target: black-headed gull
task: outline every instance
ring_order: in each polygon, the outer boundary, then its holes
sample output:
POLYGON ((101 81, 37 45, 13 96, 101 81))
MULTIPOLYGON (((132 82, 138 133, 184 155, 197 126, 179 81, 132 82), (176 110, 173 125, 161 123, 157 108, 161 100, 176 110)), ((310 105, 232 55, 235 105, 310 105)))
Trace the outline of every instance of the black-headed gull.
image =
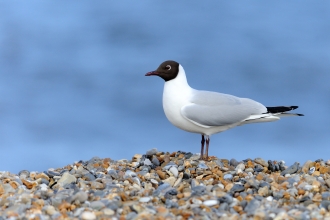
POLYGON ((285 116, 303 116, 302 114, 286 113, 299 107, 297 106, 289 106, 267 107, 256 101, 246 98, 241 98, 231 95, 208 91, 195 90, 188 85, 185 72, 183 68, 178 62, 169 60, 164 62, 154 71, 149 72, 144 76, 150 76, 155 75, 160 77, 165 80, 163 95, 163 106, 165 114, 169 121, 174 125, 179 128, 189 132, 198 133, 202 135, 201 146, 201 159, 208 159, 208 152, 210 137, 213 134, 221 132, 240 125, 251 123, 276 121, 285 116), (206 140, 206 148, 204 154, 204 146, 206 140))

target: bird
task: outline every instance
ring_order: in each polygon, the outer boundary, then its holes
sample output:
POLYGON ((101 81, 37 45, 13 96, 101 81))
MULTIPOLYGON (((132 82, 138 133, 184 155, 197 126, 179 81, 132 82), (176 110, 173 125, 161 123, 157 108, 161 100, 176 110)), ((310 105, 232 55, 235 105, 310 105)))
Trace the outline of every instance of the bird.
POLYGON ((282 117, 291 116, 303 116, 303 114, 293 113, 287 113, 290 111, 298 108, 298 106, 286 106, 266 107, 262 104, 249 98, 242 98, 227 94, 209 91, 197 90, 190 87, 188 83, 185 71, 180 63, 172 60, 167 60, 160 64, 157 69, 146 73, 145 76, 157 76, 165 80, 163 94, 163 109, 168 120, 175 126, 181 129, 189 132, 202 134, 200 160, 208 160, 208 153, 211 135, 239 126, 252 123, 265 122, 270 122, 278 120, 282 117), (206 147, 204 152, 204 146, 206 142, 206 147))

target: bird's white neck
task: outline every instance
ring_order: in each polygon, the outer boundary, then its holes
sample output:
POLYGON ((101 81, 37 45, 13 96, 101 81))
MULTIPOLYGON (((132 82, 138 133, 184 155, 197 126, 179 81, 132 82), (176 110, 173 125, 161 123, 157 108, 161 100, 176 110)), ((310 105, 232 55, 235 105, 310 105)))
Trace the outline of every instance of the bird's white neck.
POLYGON ((188 84, 185 72, 182 66, 180 64, 179 67, 179 71, 177 77, 173 79, 166 82, 165 83, 164 87, 166 90, 166 87, 177 88, 174 90, 178 90, 178 89, 182 90, 183 93, 185 89, 186 90, 191 90, 191 88, 188 84))

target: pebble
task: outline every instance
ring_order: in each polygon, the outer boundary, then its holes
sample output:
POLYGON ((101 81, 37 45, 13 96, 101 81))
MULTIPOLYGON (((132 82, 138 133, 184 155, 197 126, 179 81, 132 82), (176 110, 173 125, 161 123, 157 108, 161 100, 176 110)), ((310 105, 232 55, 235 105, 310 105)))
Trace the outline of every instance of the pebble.
POLYGON ((155 166, 159 166, 160 165, 160 161, 158 159, 154 154, 152 157, 152 162, 155 166))
POLYGON ((76 201, 80 203, 82 203, 88 200, 88 194, 86 192, 82 191, 78 191, 77 193, 72 196, 72 201, 76 201))
POLYGON ((86 211, 84 211, 81 215, 81 219, 88 220, 92 220, 96 219, 96 216, 94 212, 86 211))
POLYGON ((104 210, 103 208, 103 213, 107 216, 111 216, 115 214, 115 211, 111 209, 107 208, 105 208, 104 210))
POLYGON ((296 162, 295 163, 283 171, 281 173, 282 176, 285 176, 287 174, 292 174, 297 172, 299 168, 299 164, 300 163, 296 162))
POLYGON ((146 153, 146 155, 151 156, 157 154, 158 151, 157 148, 155 148, 148 150, 146 153))
POLYGON ((219 203, 218 200, 207 200, 202 203, 206 206, 213 206, 218 204, 219 203))
POLYGON ((268 167, 268 163, 264 160, 261 158, 255 158, 254 162, 263 166, 264 167, 268 167))
POLYGON ((255 199, 254 199, 250 201, 245 208, 244 211, 248 213, 246 214, 250 216, 253 215, 254 215, 257 209, 258 208, 259 208, 261 202, 259 200, 255 199))
POLYGON ((160 152, 155 147, 144 154, 134 154, 131 160, 124 159, 115 161, 108 158, 102 159, 96 156, 87 161, 79 161, 61 168, 55 169, 51 168, 43 172, 22 170, 17 175, 4 171, 0 172, 0 216, 4 219, 155 219, 325 219, 330 219, 330 160, 307 161, 301 168, 297 162, 286 168, 284 161, 266 160, 259 158, 239 161, 210 157, 208 161, 199 161, 200 155, 180 151, 171 153, 160 152))
POLYGON ((99 210, 105 207, 105 204, 100 201, 94 201, 90 203, 90 206, 92 209, 99 210))
POLYGON ((139 202, 146 203, 150 201, 152 199, 149 197, 141 197, 139 200, 139 202))
POLYGON ((204 169, 208 169, 208 167, 209 166, 205 165, 205 163, 201 162, 198 164, 198 168, 204 169))
POLYGON ((67 185, 65 184, 75 183, 77 179, 76 178, 75 176, 70 174, 69 172, 65 172, 62 176, 58 181, 57 184, 61 185, 62 186, 67 185))
POLYGON ((174 177, 178 177, 179 172, 177 168, 178 167, 172 166, 169 170, 173 175, 174 177))
POLYGON ((235 193, 236 192, 241 192, 245 190, 245 187, 243 185, 239 184, 234 184, 232 188, 231 187, 230 191, 235 193))
POLYGON ((226 179, 227 179, 231 180, 233 177, 233 175, 231 174, 225 174, 223 178, 226 179))

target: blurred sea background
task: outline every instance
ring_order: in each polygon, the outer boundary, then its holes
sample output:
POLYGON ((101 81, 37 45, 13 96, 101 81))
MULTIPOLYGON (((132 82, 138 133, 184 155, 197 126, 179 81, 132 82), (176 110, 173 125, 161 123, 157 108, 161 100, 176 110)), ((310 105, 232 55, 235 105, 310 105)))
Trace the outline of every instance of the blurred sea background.
POLYGON ((239 160, 260 157, 266 160, 284 160, 288 166, 296 161, 303 163, 307 160, 330 159, 330 1, 324 1, 188 1, 22 1, 0 1, 0 169, 16 173, 24 169, 40 171, 64 166, 80 160, 87 160, 95 156, 114 159, 130 159, 136 153, 142 154, 151 148, 171 152, 179 150, 196 153, 200 151, 200 135, 186 132, 174 127, 165 117, 162 106, 163 80, 157 77, 145 77, 144 73, 156 69, 161 62, 169 59, 178 61, 185 69, 190 86, 196 89, 215 91, 253 99, 267 106, 298 105, 296 112, 305 114, 305 117, 285 118, 277 122, 246 125, 211 136, 210 154, 222 158, 239 160))

